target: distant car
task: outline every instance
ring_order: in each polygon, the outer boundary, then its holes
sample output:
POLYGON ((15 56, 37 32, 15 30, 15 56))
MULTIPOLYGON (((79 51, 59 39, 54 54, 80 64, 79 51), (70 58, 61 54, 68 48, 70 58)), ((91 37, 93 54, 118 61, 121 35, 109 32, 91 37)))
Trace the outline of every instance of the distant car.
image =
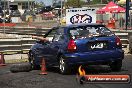
POLYGON ((55 16, 51 11, 49 12, 45 12, 41 15, 43 19, 53 20, 53 19, 55 16))
POLYGON ((0 16, 3 17, 4 16, 3 12, 0 11, 0 16))
POLYGON ((0 8, 0 16, 3 17, 4 15, 4 14, 1 7, 0 8))
POLYGON ((70 25, 54 28, 48 31, 45 35, 46 38, 50 38, 51 40, 50 42, 46 42, 38 41, 32 46, 29 52, 29 61, 32 65, 35 69, 36 68, 40 67, 42 57, 44 57, 46 61, 46 67, 47 65, 49 66, 58 65, 60 70, 60 73, 65 74, 69 73, 72 70, 70 69, 82 65, 86 66, 91 64, 96 65, 109 65, 110 67, 113 71, 117 71, 121 70, 122 65, 122 61, 124 58, 124 52, 122 49, 122 45, 119 37, 117 36, 107 28, 103 25, 99 24, 95 24, 91 23, 93 24, 76 24, 70 25), (50 36, 52 35, 53 37, 50 36))
POLYGON ((0 19, 0 23, 3 23, 3 19, 1 17, 0 19))
POLYGON ((26 16, 31 16, 34 20, 36 17, 36 15, 34 11, 30 10, 25 10, 23 14, 21 16, 22 21, 26 21, 26 16))
POLYGON ((35 14, 39 14, 39 13, 41 10, 41 8, 37 8, 33 11, 35 11, 35 14))
POLYGON ((21 15, 21 14, 19 10, 12 10, 10 14, 11 17, 20 17, 21 15))
POLYGON ((0 23, 4 23, 2 22, 8 23, 12 22, 11 18, 9 17, 11 16, 7 16, 4 18, 0 18, 0 23))
POLYGON ((7 18, 3 19, 3 23, 5 20, 5 23, 9 23, 12 22, 12 21, 10 17, 5 17, 7 18))
POLYGON ((54 9, 50 6, 44 6, 46 7, 42 7, 39 11, 40 14, 43 14, 44 12, 48 12, 53 10, 54 9))

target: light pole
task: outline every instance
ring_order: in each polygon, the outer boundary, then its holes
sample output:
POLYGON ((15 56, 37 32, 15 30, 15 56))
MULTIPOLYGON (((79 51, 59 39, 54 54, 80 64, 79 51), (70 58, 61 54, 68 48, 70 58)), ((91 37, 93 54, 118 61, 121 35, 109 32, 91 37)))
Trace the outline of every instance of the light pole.
POLYGON ((1 7, 1 0, 0 1, 0 9, 1 7))
POLYGON ((6 6, 5 7, 6 3, 5 0, 4 1, 4 21, 3 19, 4 27, 4 35, 5 33, 5 16, 6 16, 5 12, 6 6))
POLYGON ((10 0, 6 1, 8 2, 8 12, 10 9, 10 0))
POLYGON ((101 0, 101 4, 102 4, 102 0, 101 0))
POLYGON ((28 11, 30 9, 29 4, 30 4, 29 0, 28 1, 28 11))
POLYGON ((130 27, 132 30, 132 11, 130 14, 130 27))
POLYGON ((78 0, 77 3, 78 5, 78 9, 80 6, 80 0, 78 0))
POLYGON ((61 0, 61 20, 63 16, 62 15, 63 14, 62 11, 63 9, 62 0, 61 0))
POLYGON ((126 0, 126 23, 125 21, 126 25, 125 24, 126 28, 127 31, 128 26, 127 28, 128 24, 129 18, 128 20, 129 16, 130 4, 130 0, 126 0))

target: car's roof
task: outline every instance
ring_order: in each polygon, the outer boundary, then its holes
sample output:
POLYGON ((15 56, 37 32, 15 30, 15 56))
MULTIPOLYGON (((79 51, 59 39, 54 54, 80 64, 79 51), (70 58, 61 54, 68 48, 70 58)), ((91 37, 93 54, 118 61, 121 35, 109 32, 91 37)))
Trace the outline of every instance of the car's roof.
POLYGON ((85 26, 106 26, 101 24, 95 23, 82 23, 80 24, 73 24, 62 26, 59 27, 72 27, 85 26))
MULTIPOLYGON (((60 25, 56 27, 54 27, 45 34, 44 37, 45 37, 53 30, 55 30, 59 28, 70 28, 74 27, 85 26, 99 26, 104 27, 105 25, 94 23, 88 23, 86 24, 77 24, 65 25, 60 25)), ((65 32, 63 31, 58 31, 61 32, 65 32)), ((58 29, 60 30, 62 29, 58 29)))

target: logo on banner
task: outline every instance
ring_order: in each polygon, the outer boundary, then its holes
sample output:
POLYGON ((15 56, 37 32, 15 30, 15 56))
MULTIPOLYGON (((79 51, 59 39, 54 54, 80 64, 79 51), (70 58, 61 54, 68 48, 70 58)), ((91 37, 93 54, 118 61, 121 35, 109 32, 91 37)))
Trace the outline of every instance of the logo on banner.
POLYGON ((83 15, 77 14, 75 15, 74 15, 70 18, 70 22, 73 24, 78 23, 91 23, 92 21, 92 17, 90 15, 86 14, 83 15))

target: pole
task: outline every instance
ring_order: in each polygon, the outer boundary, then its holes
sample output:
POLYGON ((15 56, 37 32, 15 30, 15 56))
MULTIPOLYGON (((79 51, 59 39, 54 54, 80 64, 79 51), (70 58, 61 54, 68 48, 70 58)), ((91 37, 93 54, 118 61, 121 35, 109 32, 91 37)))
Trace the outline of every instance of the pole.
POLYGON ((65 0, 64 1, 64 7, 66 10, 66 5, 65 0))
POLYGON ((10 1, 9 0, 7 1, 8 3, 8 12, 10 9, 10 1))
POLYGON ((61 1, 61 21, 62 19, 63 15, 62 17, 63 13, 62 12, 63 8, 62 4, 62 0, 61 1))
POLYGON ((78 0, 78 9, 80 6, 80 0, 78 0))
POLYGON ((0 9, 1 7, 1 0, 0 1, 0 9))
POLYGON ((62 0, 61 1, 61 19, 62 17, 62 12, 63 8, 62 4, 62 0))
POLYGON ((129 19, 128 21, 129 13, 130 5, 129 7, 130 0, 126 0, 126 23, 125 21, 126 25, 125 24, 126 28, 127 31, 128 26, 127 28, 128 24, 129 19))
POLYGON ((5 6, 6 8, 5 4, 6 4, 5 0, 4 1, 4 21, 3 19, 4 27, 4 35, 5 33, 5 8, 6 10, 5 6))
POLYGON ((64 1, 64 13, 62 14, 65 14, 66 17, 66 5, 65 0, 64 1))
POLYGON ((102 0, 101 0, 101 4, 102 4, 102 0))
MULTIPOLYGON (((28 10, 30 10, 30 4, 29 0, 28 1, 28 10)), ((28 29, 29 27, 29 16, 28 18, 28 29)), ((26 15, 26 17, 27 17, 27 16, 26 15)))
POLYGON ((132 30, 132 11, 130 14, 130 27, 132 30))
POLYGON ((29 0, 28 1, 28 11, 30 9, 29 5, 29 3, 30 5, 29 0))

